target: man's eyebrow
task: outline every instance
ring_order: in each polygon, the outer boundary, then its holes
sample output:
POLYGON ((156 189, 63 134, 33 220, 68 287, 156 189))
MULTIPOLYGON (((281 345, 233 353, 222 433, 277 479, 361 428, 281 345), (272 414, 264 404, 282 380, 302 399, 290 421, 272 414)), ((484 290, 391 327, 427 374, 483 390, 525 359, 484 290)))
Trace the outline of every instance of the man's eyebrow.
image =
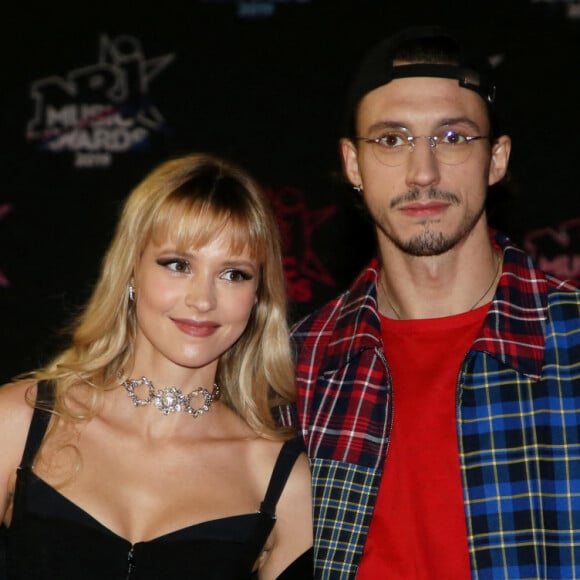
POLYGON ((439 126, 444 127, 442 126, 457 125, 466 125, 475 130, 480 131, 480 126, 474 121, 470 118, 465 116, 455 117, 445 118, 440 121, 439 126))
MULTIPOLYGON (((457 117, 445 117, 436 121, 436 126, 441 127, 457 125, 464 125, 476 131, 480 131, 481 129, 479 125, 469 117, 465 116, 459 116, 457 117)), ((367 133, 370 134, 378 132, 387 129, 402 129, 410 132, 405 123, 401 121, 384 119, 374 123, 367 129, 367 133)))
POLYGON ((381 120, 372 124, 367 130, 368 133, 371 133, 386 129, 403 129, 408 130, 403 122, 392 120, 381 120))

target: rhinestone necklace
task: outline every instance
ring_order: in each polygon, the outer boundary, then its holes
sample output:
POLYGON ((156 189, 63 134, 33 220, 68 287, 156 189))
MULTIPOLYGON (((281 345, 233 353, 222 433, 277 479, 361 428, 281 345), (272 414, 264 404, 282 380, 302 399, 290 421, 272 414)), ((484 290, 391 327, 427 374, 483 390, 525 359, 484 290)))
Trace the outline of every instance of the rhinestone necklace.
POLYGON ((214 401, 220 398, 220 389, 218 385, 214 384, 212 393, 204 388, 197 388, 188 394, 184 394, 181 390, 175 387, 167 387, 156 390, 152 382, 145 377, 138 379, 127 379, 122 384, 132 401, 134 406, 145 406, 152 405, 159 409, 164 415, 179 412, 184 412, 196 418, 208 411, 214 401), (135 391, 142 386, 146 387, 147 391, 147 398, 139 398, 135 391), (192 406, 192 400, 200 396, 204 398, 200 406, 192 406))

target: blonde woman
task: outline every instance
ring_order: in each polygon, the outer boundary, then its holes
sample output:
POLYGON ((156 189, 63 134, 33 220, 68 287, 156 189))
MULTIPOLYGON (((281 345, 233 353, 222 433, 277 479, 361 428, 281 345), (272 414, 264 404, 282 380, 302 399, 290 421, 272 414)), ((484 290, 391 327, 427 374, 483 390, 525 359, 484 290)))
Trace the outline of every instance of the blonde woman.
POLYGON ((0 511, 5 528, 9 580, 33 579, 168 580, 183 578, 230 579, 312 578, 310 474, 307 461, 290 432, 278 428, 273 409, 294 399, 294 375, 287 334, 283 269, 276 224, 267 202, 254 181, 242 169, 211 155, 192 155, 165 162, 145 178, 129 196, 91 299, 73 329, 71 345, 43 369, 0 389, 0 511))

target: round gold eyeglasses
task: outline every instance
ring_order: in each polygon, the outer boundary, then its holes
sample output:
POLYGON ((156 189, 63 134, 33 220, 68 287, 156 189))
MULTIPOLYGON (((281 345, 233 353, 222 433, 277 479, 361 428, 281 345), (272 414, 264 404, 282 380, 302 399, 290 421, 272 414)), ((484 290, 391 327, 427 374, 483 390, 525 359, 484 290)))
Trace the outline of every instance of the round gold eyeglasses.
POLYGON ((391 130, 376 138, 366 137, 355 137, 356 140, 372 145, 377 160, 381 163, 390 166, 397 166, 402 164, 414 149, 418 139, 424 139, 428 140, 432 151, 440 162, 450 165, 455 165, 463 163, 469 158, 472 149, 471 142, 490 138, 490 135, 466 135, 459 131, 446 129, 435 135, 429 136, 424 135, 414 136, 404 129, 391 130))

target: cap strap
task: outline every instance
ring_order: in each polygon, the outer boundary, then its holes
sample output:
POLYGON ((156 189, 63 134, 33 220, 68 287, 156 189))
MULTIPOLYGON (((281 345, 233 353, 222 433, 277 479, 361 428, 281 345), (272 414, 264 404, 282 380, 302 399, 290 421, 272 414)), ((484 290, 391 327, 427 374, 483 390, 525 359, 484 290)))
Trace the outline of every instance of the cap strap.
POLYGON ((391 78, 385 81, 386 84, 391 80, 395 79, 413 77, 432 77, 454 79, 458 80, 460 86, 472 90, 476 92, 489 103, 493 103, 495 99, 495 86, 490 83, 477 72, 472 69, 450 64, 419 63, 394 66, 389 70, 391 78))

